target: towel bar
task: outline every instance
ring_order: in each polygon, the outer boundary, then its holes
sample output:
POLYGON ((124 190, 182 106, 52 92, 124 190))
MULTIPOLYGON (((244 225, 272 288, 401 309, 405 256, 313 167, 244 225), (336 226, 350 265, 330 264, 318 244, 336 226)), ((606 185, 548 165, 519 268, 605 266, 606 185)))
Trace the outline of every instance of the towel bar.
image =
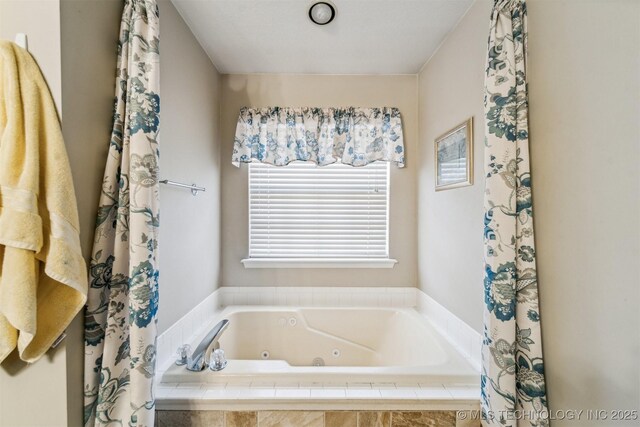
POLYGON ((192 185, 177 182, 165 179, 166 180, 160 180, 159 182, 163 184, 168 185, 184 188, 187 188, 191 190, 192 195, 196 196, 197 195, 199 191, 205 192, 207 190, 203 187, 199 187, 194 184, 190 184, 192 185))

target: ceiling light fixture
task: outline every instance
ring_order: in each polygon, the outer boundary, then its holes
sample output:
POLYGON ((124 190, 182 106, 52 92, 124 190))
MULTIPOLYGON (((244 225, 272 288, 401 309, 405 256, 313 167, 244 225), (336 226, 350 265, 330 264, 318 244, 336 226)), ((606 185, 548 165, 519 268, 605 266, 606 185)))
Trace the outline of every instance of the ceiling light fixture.
POLYGON ((309 10, 309 17, 311 21, 318 25, 326 25, 333 21, 336 14, 336 10, 333 4, 328 2, 322 1, 321 2, 317 2, 312 5, 309 10))

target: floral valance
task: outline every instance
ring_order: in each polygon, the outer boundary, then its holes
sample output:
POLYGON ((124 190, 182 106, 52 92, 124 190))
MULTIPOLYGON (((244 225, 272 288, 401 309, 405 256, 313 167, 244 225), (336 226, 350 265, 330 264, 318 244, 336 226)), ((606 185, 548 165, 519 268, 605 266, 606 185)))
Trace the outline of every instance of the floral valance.
POLYGON ((288 108, 272 107, 268 108, 242 108, 237 123, 232 160, 234 165, 256 161, 282 167, 293 161, 309 161, 322 166, 338 162, 354 166, 363 166, 375 161, 387 161, 396 163, 400 167, 404 167, 404 147, 401 117, 398 108, 288 108))

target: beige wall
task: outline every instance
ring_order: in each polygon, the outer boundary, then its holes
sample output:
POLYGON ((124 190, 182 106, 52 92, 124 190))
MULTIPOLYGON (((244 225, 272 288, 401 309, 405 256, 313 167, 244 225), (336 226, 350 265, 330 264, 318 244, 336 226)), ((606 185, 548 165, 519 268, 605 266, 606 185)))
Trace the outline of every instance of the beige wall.
POLYGON ((161 222, 160 245, 161 279, 159 316, 159 332, 164 331, 216 289, 219 283, 220 267, 220 156, 219 131, 220 76, 172 4, 167 0, 161 0, 161 95, 162 101, 160 147, 160 162, 161 178, 203 186, 207 190, 194 197, 189 190, 161 185, 161 222))
POLYGON ((414 286, 416 274, 416 239, 415 172, 417 164, 416 148, 417 136, 417 101, 416 97, 417 81, 415 75, 377 76, 287 75, 224 75, 222 82, 222 112, 221 117, 222 141, 222 248, 222 285, 227 286, 398 286, 414 286), (245 269, 240 261, 248 256, 248 212, 247 165, 237 168, 231 165, 231 157, 236 124, 240 108, 244 106, 261 107, 275 105, 293 107, 307 106, 330 107, 353 106, 369 107, 378 106, 394 106, 399 108, 403 118, 407 164, 403 170, 392 166, 391 173, 390 236, 390 255, 399 261, 393 269, 245 269))
POLYGON ((486 36, 491 5, 488 1, 480 1, 473 6, 465 17, 419 74, 419 106, 420 136, 417 178, 418 194, 418 282, 421 289, 452 311, 465 322, 480 332, 482 323, 483 278, 482 259, 483 177, 483 96, 484 58, 486 54, 486 36), (436 192, 434 177, 434 139, 470 117, 474 117, 474 185, 460 188, 436 192))
MULTIPOLYGON (((66 387, 66 369, 67 343, 64 343, 55 350, 51 351, 37 363, 29 366, 20 361, 14 352, 0 367, 0 426, 9 426, 13 427, 41 425, 54 426, 67 426, 66 387), (33 402, 39 402, 38 410, 34 410, 33 402)), ((0 38, 13 40, 16 32, 27 33, 29 38, 29 49, 41 68, 59 111, 62 104, 62 94, 60 44, 60 8, 59 0, 30 1, 31 2, 1 0, 0 5, 0 38)))
MULTIPOLYGON (((640 409, 640 372, 637 361, 640 350, 639 318, 640 196, 640 51, 636 45, 640 39, 640 2, 628 0, 529 0, 529 69, 531 154, 540 292, 548 388, 551 409, 640 409)), ((479 0, 420 74, 420 162, 418 183, 419 205, 419 286, 480 332, 482 323, 482 145, 483 77, 490 2, 479 0), (436 193, 433 189, 433 137, 472 114, 476 120, 476 184, 472 187, 436 193)), ((553 425, 572 425, 567 421, 557 421, 553 425)), ((574 425, 603 425, 581 421, 574 425)))
POLYGON ((585 407, 608 409, 640 409, 640 308, 640 48, 640 2, 633 0, 558 1, 530 0, 530 53, 529 60, 533 188, 537 233, 540 287, 550 400, 554 408, 585 407))

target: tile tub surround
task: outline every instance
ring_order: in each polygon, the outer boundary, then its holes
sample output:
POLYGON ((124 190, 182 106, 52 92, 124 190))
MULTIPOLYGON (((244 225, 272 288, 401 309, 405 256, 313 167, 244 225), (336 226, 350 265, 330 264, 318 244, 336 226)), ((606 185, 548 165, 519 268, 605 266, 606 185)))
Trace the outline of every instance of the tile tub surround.
POLYGON ((479 373, 481 369, 481 355, 482 335, 476 331, 421 290, 416 289, 416 302, 415 309, 426 318, 428 322, 434 326, 467 360, 479 373))
POLYGON ((225 426, 234 427, 249 427, 256 426, 258 422, 258 413, 250 411, 246 411, 242 412, 225 412, 224 418, 225 426))
POLYGON ((165 370, 174 363, 177 357, 177 349, 184 344, 190 344, 194 349, 197 344, 197 340, 206 328, 210 326, 211 319, 221 312, 222 308, 220 299, 221 295, 220 289, 215 291, 169 328, 158 336, 156 346, 157 350, 156 377, 160 377, 165 370))
POLYGON ((161 427, 480 427, 480 421, 469 417, 470 412, 438 410, 430 411, 245 411, 241 412, 229 411, 172 411, 158 410, 156 414, 156 426, 161 427))
POLYGON ((363 411, 357 413, 357 421, 358 425, 364 426, 379 427, 387 427, 391 426, 392 416, 391 412, 377 411, 363 411))
POLYGON ((194 349, 200 336, 213 326, 212 322, 225 307, 250 305, 254 306, 337 307, 355 307, 414 308, 422 315, 459 351, 476 370, 480 370, 480 359, 481 335, 467 325, 423 292, 416 288, 382 287, 365 288, 361 287, 221 287, 158 337, 157 374, 159 380, 165 372, 175 361, 177 348, 184 344, 190 344, 194 349))
POLYGON ((324 413, 324 417, 325 427, 357 427, 357 412, 343 411, 330 411, 324 413))
POLYGON ((376 410, 396 411, 467 410, 475 408, 479 401, 479 384, 458 384, 454 382, 403 383, 389 382, 347 382, 346 378, 324 382, 278 381, 267 379, 259 380, 248 375, 246 381, 199 383, 198 379, 167 383, 161 382, 162 375, 175 361, 177 347, 188 342, 194 349, 201 336, 213 326, 226 306, 237 307, 247 306, 256 307, 276 305, 282 307, 375 307, 386 308, 395 307, 405 310, 414 310, 435 329, 476 369, 479 365, 481 336, 433 300, 415 288, 220 288, 158 338, 158 378, 156 382, 157 409, 175 411, 187 409, 212 411, 301 410, 313 411, 376 410))

